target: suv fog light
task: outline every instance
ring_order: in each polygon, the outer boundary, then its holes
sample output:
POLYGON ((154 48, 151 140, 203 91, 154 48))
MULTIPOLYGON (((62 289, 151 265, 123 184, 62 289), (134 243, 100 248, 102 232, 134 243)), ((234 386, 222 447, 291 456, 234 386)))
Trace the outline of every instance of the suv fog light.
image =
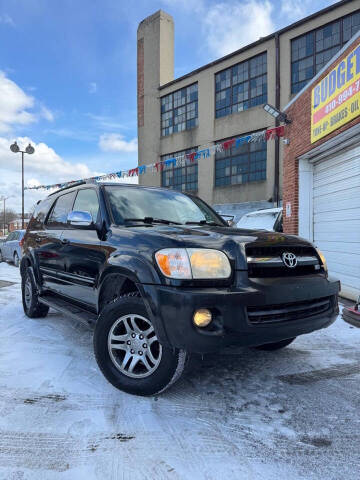
POLYGON ((208 326, 212 320, 212 314, 210 310, 206 309, 200 309, 195 311, 193 318, 194 324, 198 327, 203 327, 201 328, 208 326))

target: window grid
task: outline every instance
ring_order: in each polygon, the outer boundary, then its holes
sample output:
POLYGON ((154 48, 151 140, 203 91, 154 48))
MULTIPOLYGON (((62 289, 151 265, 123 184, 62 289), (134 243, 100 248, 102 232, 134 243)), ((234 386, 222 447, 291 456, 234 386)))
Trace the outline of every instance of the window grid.
MULTIPOLYGON (((198 188, 198 164, 196 159, 190 163, 190 160, 185 160, 185 166, 174 166, 164 167, 162 174, 162 186, 184 192, 197 192, 198 188)), ((187 150, 161 156, 161 161, 194 152, 194 149, 189 149, 187 150)))
POLYGON ((198 84, 196 83, 182 89, 176 91, 161 98, 161 135, 166 136, 178 132, 191 129, 198 125, 198 84))
POLYGON ((266 180, 267 146, 266 142, 254 142, 243 144, 237 148, 233 147, 225 151, 217 152, 215 156, 215 187, 220 187, 237 184, 242 184, 257 181, 262 181, 266 180))
POLYGON ((237 64, 227 69, 220 72, 215 75, 215 114, 216 118, 222 117, 237 112, 242 111, 260 104, 266 103, 267 99, 267 53, 265 52, 246 61, 237 64))
POLYGON ((343 46, 360 28, 360 10, 305 34, 292 40, 291 43, 291 92, 296 93, 300 91, 324 66, 343 46))

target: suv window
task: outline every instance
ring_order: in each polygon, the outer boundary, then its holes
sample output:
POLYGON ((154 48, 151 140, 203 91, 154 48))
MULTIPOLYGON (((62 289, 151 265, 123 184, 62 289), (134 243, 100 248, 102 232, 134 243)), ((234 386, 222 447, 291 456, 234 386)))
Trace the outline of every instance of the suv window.
POLYGON ((10 233, 7 237, 5 241, 7 242, 13 240, 14 233, 12 233, 14 232, 10 233))
POLYGON ((49 226, 55 228, 63 228, 67 227, 67 217, 69 212, 72 211, 72 207, 75 195, 75 192, 71 192, 58 197, 52 209, 49 217, 46 223, 48 227, 49 226))
POLYGON ((37 229, 41 229, 45 221, 47 215, 53 202, 53 198, 49 197, 42 201, 35 207, 33 215, 30 221, 30 229, 36 230, 37 229))
POLYGON ((94 189, 82 189, 78 191, 78 193, 72 210, 81 211, 85 211, 89 212, 92 216, 93 222, 97 223, 99 212, 99 203, 97 194, 94 189))

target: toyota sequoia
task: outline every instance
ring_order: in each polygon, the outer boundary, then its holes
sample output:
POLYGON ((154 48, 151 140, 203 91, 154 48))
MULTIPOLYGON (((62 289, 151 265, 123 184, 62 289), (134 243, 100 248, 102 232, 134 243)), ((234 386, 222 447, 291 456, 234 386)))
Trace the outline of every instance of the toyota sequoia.
POLYGON ((137 395, 152 395, 162 392, 179 378, 191 353, 205 354, 232 345, 249 346, 267 350, 276 350, 287 346, 298 336, 329 326, 337 317, 339 282, 328 279, 326 262, 320 251, 310 242, 295 236, 258 230, 247 230, 230 227, 217 213, 198 197, 168 189, 111 183, 78 183, 51 194, 37 204, 25 234, 21 264, 23 309, 29 318, 46 317, 50 307, 93 328, 94 349, 97 362, 106 379, 121 390, 137 395))

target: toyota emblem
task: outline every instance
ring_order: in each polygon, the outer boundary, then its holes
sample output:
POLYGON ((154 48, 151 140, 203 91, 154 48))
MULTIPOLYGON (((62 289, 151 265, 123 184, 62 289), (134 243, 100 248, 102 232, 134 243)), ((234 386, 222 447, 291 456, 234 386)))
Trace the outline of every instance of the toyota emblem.
POLYGON ((297 259, 296 255, 290 252, 284 252, 282 255, 282 260, 285 266, 289 268, 295 268, 297 264, 297 259))

